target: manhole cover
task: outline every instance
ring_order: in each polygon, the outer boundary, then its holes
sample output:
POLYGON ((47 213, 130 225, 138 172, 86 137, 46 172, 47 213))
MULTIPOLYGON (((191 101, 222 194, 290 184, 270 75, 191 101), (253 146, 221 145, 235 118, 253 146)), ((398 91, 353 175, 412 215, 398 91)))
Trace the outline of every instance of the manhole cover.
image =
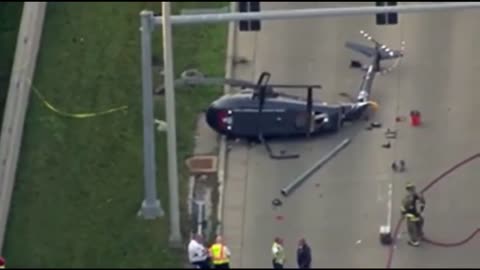
POLYGON ((189 158, 186 162, 188 167, 192 174, 193 173, 215 173, 217 170, 217 157, 215 156, 196 156, 189 158))

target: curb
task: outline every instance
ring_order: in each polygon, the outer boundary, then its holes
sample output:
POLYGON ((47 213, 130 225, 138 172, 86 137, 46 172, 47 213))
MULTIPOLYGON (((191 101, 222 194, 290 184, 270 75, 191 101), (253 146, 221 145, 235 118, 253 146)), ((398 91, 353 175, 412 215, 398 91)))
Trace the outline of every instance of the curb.
MULTIPOLYGON (((217 208, 217 223, 218 221, 216 232, 218 234, 223 234, 223 228, 222 223, 223 215, 224 189, 225 179, 226 161, 227 157, 226 150, 226 136, 220 136, 220 143, 218 157, 218 166, 217 175, 218 183, 218 190, 219 198, 217 208)), ((233 61, 235 50, 236 22, 229 22, 228 30, 227 49, 225 72, 225 78, 232 78, 233 68, 233 61)), ((231 85, 224 85, 224 94, 230 93, 231 89, 231 85)), ((236 2, 230 2, 230 12, 234 12, 236 8, 236 2)))

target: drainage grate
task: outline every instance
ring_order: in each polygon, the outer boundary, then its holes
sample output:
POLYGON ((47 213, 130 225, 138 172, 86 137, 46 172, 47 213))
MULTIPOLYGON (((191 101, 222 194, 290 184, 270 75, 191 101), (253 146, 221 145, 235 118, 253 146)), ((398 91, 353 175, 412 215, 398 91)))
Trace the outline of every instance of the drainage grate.
POLYGON ((188 159, 187 159, 186 163, 191 173, 215 173, 217 170, 217 157, 215 156, 195 156, 188 159))

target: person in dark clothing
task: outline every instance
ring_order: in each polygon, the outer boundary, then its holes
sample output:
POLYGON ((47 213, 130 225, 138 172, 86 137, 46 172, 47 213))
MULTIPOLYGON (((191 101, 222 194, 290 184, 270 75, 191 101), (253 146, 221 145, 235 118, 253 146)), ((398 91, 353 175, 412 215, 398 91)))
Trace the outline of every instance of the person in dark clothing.
POLYGON ((410 239, 408 242, 409 245, 416 247, 420 245, 420 241, 423 237, 423 230, 424 220, 422 214, 424 210, 426 202, 422 194, 417 193, 415 189, 415 185, 408 183, 406 187, 407 194, 402 201, 402 205, 401 210, 402 215, 406 217, 407 221, 407 229, 410 239), (420 209, 417 208, 417 201, 420 205, 420 209))
POLYGON ((311 250, 309 246, 306 242, 305 239, 300 239, 299 244, 297 251, 297 263, 299 268, 302 269, 310 269, 311 267, 311 250))

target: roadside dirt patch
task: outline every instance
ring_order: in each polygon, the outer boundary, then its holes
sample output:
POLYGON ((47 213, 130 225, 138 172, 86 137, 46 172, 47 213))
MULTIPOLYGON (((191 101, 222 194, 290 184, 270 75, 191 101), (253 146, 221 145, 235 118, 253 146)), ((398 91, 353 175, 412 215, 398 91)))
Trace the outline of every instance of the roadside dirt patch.
POLYGON ((217 172, 217 170, 218 164, 217 166, 218 157, 213 155, 198 155, 190 158, 186 160, 186 164, 192 174, 213 174, 217 172))

